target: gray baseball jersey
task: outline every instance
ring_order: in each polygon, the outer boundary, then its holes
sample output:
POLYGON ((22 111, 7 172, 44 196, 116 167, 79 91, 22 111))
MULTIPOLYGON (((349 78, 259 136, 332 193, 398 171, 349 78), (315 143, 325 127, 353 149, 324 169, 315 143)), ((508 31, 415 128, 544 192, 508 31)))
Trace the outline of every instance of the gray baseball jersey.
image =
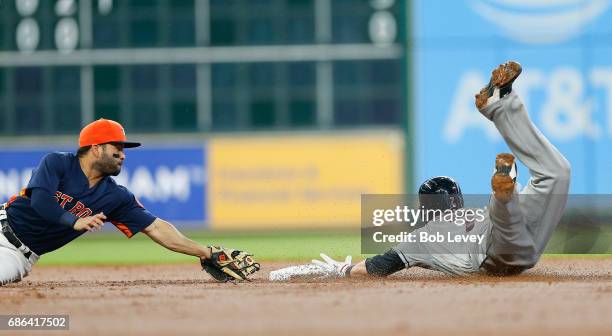
MULTIPOLYGON (((418 266, 457 275, 481 272, 494 272, 512 267, 519 272, 532 267, 537 263, 562 215, 567 201, 570 179, 570 165, 560 152, 550 143, 531 121, 521 100, 514 91, 479 111, 494 123, 515 157, 529 169, 530 177, 529 182, 520 193, 516 189, 510 202, 504 204, 491 197, 485 212, 485 219, 474 224, 469 230, 470 235, 485 235, 482 242, 454 242, 451 250, 447 244, 421 243, 403 243, 393 248, 407 266, 418 266)), ((417 231, 435 232, 441 230, 450 234, 466 234, 466 228, 447 222, 431 222, 417 231)))

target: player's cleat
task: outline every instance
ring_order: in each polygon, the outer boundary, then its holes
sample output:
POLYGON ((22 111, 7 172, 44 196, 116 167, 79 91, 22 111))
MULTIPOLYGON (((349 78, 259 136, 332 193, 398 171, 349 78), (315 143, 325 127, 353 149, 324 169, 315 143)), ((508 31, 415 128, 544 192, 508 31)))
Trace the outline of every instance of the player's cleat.
POLYGON ((517 177, 518 173, 514 155, 507 153, 501 153, 496 156, 495 165, 495 169, 491 181, 494 197, 498 200, 504 203, 508 203, 511 199, 514 192, 517 177))
POLYGON ((522 66, 517 62, 513 61, 509 61, 500 65, 492 71, 492 74, 489 82, 479 93, 475 95, 475 102, 478 109, 481 110, 502 98, 512 91, 512 84, 517 77, 522 73, 522 66))

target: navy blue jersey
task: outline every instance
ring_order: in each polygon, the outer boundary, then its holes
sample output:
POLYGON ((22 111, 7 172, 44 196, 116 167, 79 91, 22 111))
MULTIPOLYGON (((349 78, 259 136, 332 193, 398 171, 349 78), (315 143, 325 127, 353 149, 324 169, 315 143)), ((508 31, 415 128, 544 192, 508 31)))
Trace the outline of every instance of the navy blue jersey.
POLYGON ((45 156, 38 167, 34 170, 28 185, 19 195, 10 201, 7 211, 10 224, 18 238, 35 253, 39 255, 58 249, 81 235, 87 231, 76 231, 71 226, 46 220, 32 207, 30 196, 35 188, 41 188, 51 193, 50 202, 57 201, 60 207, 80 218, 103 212, 107 217, 107 221, 112 223, 129 238, 151 224, 156 218, 142 206, 131 192, 124 187, 119 185, 110 177, 105 177, 90 189, 88 180, 80 166, 78 157, 71 153, 50 153, 45 156))

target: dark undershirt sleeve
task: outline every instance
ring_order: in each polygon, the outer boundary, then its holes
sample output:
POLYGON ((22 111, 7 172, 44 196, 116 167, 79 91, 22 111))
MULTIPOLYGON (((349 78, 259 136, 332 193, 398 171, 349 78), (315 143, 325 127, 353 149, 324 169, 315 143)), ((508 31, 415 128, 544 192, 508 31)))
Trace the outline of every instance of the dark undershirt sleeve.
POLYGON ((50 222, 57 223, 72 228, 78 217, 71 213, 63 210, 53 195, 45 189, 36 187, 31 189, 31 194, 30 196, 32 208, 44 219, 50 222))
POLYGON ((397 253, 396 251, 390 250, 384 254, 375 256, 371 258, 366 259, 365 263, 366 269, 368 274, 374 276, 385 277, 406 268, 406 266, 397 253))

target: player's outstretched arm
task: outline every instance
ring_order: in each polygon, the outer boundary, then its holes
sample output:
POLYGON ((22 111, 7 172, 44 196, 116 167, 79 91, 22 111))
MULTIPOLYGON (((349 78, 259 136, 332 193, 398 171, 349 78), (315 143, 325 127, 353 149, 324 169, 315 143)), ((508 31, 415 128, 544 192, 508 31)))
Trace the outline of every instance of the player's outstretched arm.
POLYGON ((156 218, 143 232, 157 243, 173 251, 185 254, 199 257, 202 268, 216 280, 221 282, 249 280, 249 276, 261 269, 259 264, 253 259, 251 254, 243 251, 232 249, 228 249, 221 246, 204 246, 188 238, 181 233, 169 222, 156 218))
POLYGON ((342 261, 337 261, 322 253, 320 255, 322 260, 313 259, 311 264, 298 265, 287 267, 270 272, 269 277, 269 281, 286 281, 299 278, 316 278, 320 279, 329 278, 336 278, 353 277, 358 278, 362 277, 385 276, 389 274, 373 274, 367 271, 366 260, 360 262, 356 264, 351 263, 352 259, 349 255, 342 261))
POLYGON ((313 260, 313 264, 317 265, 324 269, 328 270, 330 274, 339 277, 344 277, 348 276, 353 277, 364 277, 368 276, 373 277, 385 277, 401 270, 405 268, 406 266, 397 253, 393 250, 386 251, 386 253, 369 258, 353 265, 351 263, 351 258, 348 256, 344 262, 335 261, 324 254, 321 254, 323 261, 317 260, 313 260))
POLYGON ((178 231, 175 226, 168 222, 158 218, 142 231, 152 240, 168 249, 176 252, 198 257, 201 259, 211 259, 211 248, 203 245, 188 238, 178 231))
POLYGON ((351 264, 351 259, 349 255, 344 262, 340 261, 335 261, 324 254, 320 254, 323 261, 317 260, 312 260, 313 264, 327 270, 329 274, 335 277, 385 277, 403 269, 406 267, 395 251, 391 250, 384 254, 375 256, 371 258, 362 261, 355 264, 351 264))
POLYGON ((312 260, 311 264, 292 266, 280 269, 270 272, 269 277, 269 281, 285 281, 301 277, 315 278, 374 277, 385 277, 403 269, 407 267, 403 262, 395 250, 390 250, 383 254, 372 257, 352 265, 352 260, 351 256, 347 256, 344 261, 337 261, 322 253, 320 255, 322 260, 312 260))

